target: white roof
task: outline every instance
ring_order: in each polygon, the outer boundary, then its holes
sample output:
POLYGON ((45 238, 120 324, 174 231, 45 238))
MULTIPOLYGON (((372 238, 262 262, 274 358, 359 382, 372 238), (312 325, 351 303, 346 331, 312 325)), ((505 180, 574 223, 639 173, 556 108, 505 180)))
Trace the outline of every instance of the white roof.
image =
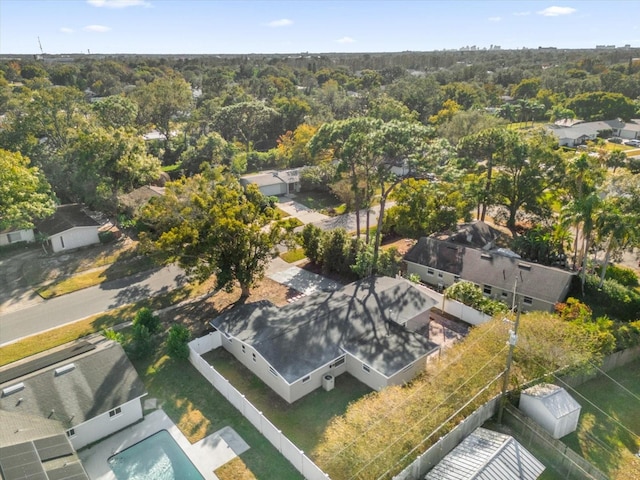
POLYGON ((445 457, 426 475, 425 480, 486 480, 507 479, 536 480, 545 469, 544 465, 540 462, 511 436, 482 428, 478 428, 445 457))
POLYGON ((552 384, 542 383, 529 388, 523 391, 520 395, 537 398, 553 416, 557 419, 561 418, 577 410, 581 410, 581 405, 563 388, 552 384))

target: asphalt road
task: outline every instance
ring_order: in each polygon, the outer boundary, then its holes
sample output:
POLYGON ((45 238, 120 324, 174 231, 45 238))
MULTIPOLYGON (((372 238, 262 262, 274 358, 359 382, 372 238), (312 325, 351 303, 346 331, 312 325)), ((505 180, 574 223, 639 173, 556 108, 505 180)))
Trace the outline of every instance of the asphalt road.
POLYGON ((170 291, 186 282, 183 271, 179 267, 171 266, 148 272, 143 272, 127 278, 116 280, 58 297, 15 311, 0 316, 0 345, 12 342, 21 338, 79 320, 86 317, 141 300, 145 298, 170 291))

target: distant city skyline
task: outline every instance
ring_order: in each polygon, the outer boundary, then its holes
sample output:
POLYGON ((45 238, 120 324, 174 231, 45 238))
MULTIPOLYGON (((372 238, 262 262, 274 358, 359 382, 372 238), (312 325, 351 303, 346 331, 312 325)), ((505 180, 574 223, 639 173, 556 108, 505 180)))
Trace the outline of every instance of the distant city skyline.
POLYGON ((358 52, 384 52, 454 50, 467 47, 513 49, 546 47, 569 48, 594 48, 598 45, 607 45, 640 47, 640 2, 632 1, 477 1, 450 0, 374 1, 357 0, 289 1, 251 0, 246 1, 176 0, 0 0, 0 54, 36 54, 42 52, 52 54, 119 54, 214 54, 358 52))

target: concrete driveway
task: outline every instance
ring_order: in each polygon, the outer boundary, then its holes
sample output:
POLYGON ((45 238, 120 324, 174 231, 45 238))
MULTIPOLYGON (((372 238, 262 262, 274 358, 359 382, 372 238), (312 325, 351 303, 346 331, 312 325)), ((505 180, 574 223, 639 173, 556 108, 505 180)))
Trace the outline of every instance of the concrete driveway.
POLYGON ((319 222, 328 219, 330 217, 307 207, 304 205, 297 202, 290 197, 281 197, 279 200, 278 207, 290 215, 298 219, 305 224, 319 222))

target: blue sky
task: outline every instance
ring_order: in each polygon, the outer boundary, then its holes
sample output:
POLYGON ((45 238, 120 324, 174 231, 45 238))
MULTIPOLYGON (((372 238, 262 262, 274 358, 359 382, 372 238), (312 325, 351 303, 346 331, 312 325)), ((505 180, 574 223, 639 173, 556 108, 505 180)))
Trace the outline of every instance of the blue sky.
POLYGON ((314 1, 299 0, 279 1, 257 0, 245 1, 177 0, 0 0, 0 54, 39 53, 38 36, 46 53, 101 53, 178 54, 338 52, 394 52, 407 50, 420 51, 455 49, 466 46, 514 48, 548 46, 563 48, 593 48, 597 44, 631 45, 640 48, 640 4, 637 0, 619 1, 496 1, 428 0, 394 1, 336 0, 314 1))

